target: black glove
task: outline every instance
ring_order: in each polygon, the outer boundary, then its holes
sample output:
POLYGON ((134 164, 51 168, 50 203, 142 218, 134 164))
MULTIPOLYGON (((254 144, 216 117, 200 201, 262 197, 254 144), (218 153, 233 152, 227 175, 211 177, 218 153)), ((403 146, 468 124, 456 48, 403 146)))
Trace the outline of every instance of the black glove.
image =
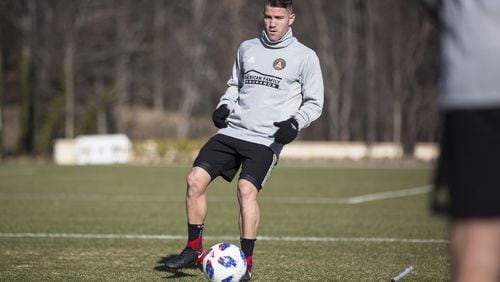
POLYGON ((279 122, 274 122, 275 126, 279 127, 279 128, 274 135, 275 139, 276 142, 284 145, 289 143, 291 142, 297 137, 298 133, 298 122, 292 117, 287 120, 279 122))
POLYGON ((223 104, 213 112, 212 118, 214 125, 218 128, 223 128, 227 127, 226 120, 226 119, 229 115, 230 112, 228 108, 227 109, 227 105, 223 104))

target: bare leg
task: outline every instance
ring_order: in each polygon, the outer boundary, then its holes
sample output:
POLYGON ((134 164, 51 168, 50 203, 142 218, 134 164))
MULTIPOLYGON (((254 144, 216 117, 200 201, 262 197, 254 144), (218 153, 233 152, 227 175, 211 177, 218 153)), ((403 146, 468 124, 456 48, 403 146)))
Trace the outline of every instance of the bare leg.
POLYGON ((199 167, 193 167, 187 177, 186 207, 186 211, 187 215, 188 223, 193 224, 203 224, 207 215, 207 202, 206 191, 211 179, 210 175, 203 169, 199 167))
POLYGON ((203 228, 202 224, 203 224, 207 214, 207 205, 206 190, 211 180, 210 175, 203 169, 199 167, 193 167, 187 176, 186 205, 186 210, 188 222, 188 235, 188 240, 186 248, 178 255, 170 257, 165 263, 165 266, 168 271, 175 271, 186 267, 192 263, 198 264, 203 256, 202 238, 201 237, 203 228))
POLYGON ((240 207, 240 218, 239 222, 240 226, 240 234, 241 238, 251 239, 255 239, 257 235, 257 231, 259 223, 260 217, 260 209, 257 201, 258 189, 250 182, 244 179, 240 179, 238 183, 238 187, 237 194, 240 207))
POLYGON ((460 282, 471 281, 496 282, 500 281, 500 219, 494 219, 488 220, 482 219, 473 219, 469 220, 457 220, 452 223, 451 238, 451 244, 454 267, 453 273, 454 281, 460 282))

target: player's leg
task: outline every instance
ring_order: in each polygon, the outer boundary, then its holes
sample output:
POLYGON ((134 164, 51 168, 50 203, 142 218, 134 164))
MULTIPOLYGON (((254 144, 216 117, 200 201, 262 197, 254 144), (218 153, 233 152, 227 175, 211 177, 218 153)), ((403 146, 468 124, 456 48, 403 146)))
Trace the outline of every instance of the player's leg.
POLYGON ((240 207, 240 234, 241 238, 255 239, 257 235, 257 231, 260 219, 260 209, 257 200, 258 191, 257 187, 249 181, 245 179, 240 179, 238 183, 237 195, 240 207))
POLYGON ((451 253, 453 261, 453 281, 500 281, 500 206, 497 201, 500 197, 498 163, 500 156, 500 109, 489 109, 487 110, 458 110, 448 111, 443 114, 444 123, 442 127, 443 133, 441 140, 441 154, 437 170, 436 187, 440 188, 434 190, 435 207, 439 207, 436 211, 446 211, 451 218, 450 238, 451 242, 451 253))
POLYGON ((453 276, 455 281, 459 282, 472 281, 489 281, 493 282, 500 281, 500 219, 485 220, 474 219, 468 220, 457 220, 452 223, 451 238, 451 245, 453 257, 454 271, 453 276))
POLYGON ((209 140, 201 149, 195 161, 191 170, 188 174, 186 180, 187 184, 186 197, 186 210, 188 225, 188 240, 185 248, 180 254, 169 259, 164 265, 170 270, 175 270, 189 266, 201 262, 204 254, 203 249, 202 238, 205 219, 207 215, 207 198, 206 193, 209 183, 221 174, 227 180, 231 181, 239 167, 239 163, 235 161, 233 149, 227 145, 223 136, 217 135, 209 140))
POLYGON ((247 270, 241 281, 247 281, 251 280, 253 263, 253 250, 256 242, 258 226, 260 221, 260 208, 257 200, 258 190, 256 186, 248 180, 240 179, 238 183, 237 195, 240 207, 240 215, 239 219, 240 233, 240 241, 241 247, 246 257, 247 266, 247 270))
POLYGON ((206 191, 208 186, 212 179, 209 173, 205 170, 196 166, 191 169, 186 180, 187 185, 186 196, 186 211, 188 223, 188 241, 187 245, 193 249, 198 250, 203 250, 202 241, 203 228, 207 212, 207 200, 206 191))
POLYGON ((187 178, 186 205, 186 210, 188 221, 188 238, 186 246, 180 254, 171 258, 166 261, 165 265, 168 270, 174 271, 188 266, 194 263, 195 264, 199 263, 203 258, 204 253, 203 249, 202 238, 204 223, 207 213, 207 205, 206 192, 208 185, 212 179, 209 173, 200 167, 194 166, 188 174, 187 178))
POLYGON ((193 167, 189 173, 186 180, 187 184, 186 199, 186 211, 189 224, 203 224, 205 220, 207 213, 207 201, 206 192, 208 185, 212 179, 207 171, 199 167, 193 167))
POLYGON ((247 263, 247 271, 241 281, 247 281, 252 278, 253 258, 253 252, 256 240, 260 218, 260 210, 257 197, 260 190, 266 182, 271 173, 272 169, 277 164, 277 156, 271 149, 265 146, 248 142, 240 145, 239 151, 244 159, 240 176, 237 193, 240 206, 240 225, 241 247, 246 257, 247 263))

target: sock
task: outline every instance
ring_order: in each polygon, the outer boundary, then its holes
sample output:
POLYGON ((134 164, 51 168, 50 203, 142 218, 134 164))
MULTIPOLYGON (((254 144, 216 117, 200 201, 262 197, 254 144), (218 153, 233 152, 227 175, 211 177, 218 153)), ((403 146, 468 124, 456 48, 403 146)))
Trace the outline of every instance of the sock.
POLYGON ((199 250, 203 249, 202 244, 202 238, 204 225, 202 224, 189 224, 188 222, 188 239, 187 246, 188 246, 195 250, 199 250))
POLYGON ((240 238, 241 248, 246 257, 248 271, 251 271, 253 264, 253 252, 256 240, 257 239, 250 239, 240 238))

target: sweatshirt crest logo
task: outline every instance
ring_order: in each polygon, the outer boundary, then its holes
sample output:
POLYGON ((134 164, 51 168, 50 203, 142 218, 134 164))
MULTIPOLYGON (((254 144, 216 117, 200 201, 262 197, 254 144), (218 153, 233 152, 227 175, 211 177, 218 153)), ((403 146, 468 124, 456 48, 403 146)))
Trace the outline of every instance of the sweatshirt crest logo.
POLYGON ((286 61, 284 59, 280 58, 276 59, 273 63, 273 68, 276 70, 281 70, 285 68, 286 66, 286 61))

